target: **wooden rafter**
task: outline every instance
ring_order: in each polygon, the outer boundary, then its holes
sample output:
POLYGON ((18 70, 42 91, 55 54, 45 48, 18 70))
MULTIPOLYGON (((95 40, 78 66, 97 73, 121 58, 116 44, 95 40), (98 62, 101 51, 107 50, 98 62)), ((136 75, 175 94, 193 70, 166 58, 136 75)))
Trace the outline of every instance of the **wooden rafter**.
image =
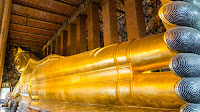
POLYGON ((78 7, 75 7, 71 5, 62 3, 57 1, 51 0, 33 0, 35 1, 29 0, 13 0, 13 3, 22 5, 28 7, 29 7, 40 10, 48 12, 54 14, 58 14, 64 16, 68 16, 72 14, 72 12, 78 7))
POLYGON ((23 6, 18 4, 13 4, 12 7, 12 14, 14 14, 22 16, 29 18, 40 20, 53 23, 57 24, 61 24, 67 19, 69 18, 67 16, 63 16, 55 14, 54 14, 40 10, 28 7, 23 6))
POLYGON ((20 43, 23 44, 35 45, 39 46, 43 46, 44 44, 44 42, 35 41, 23 39, 11 38, 9 38, 8 41, 9 43, 20 44, 20 43))
POLYGON ((19 25, 20 24, 15 24, 11 23, 9 29, 10 27, 10 30, 14 31, 18 31, 23 32, 21 31, 28 33, 39 35, 46 36, 53 36, 54 32, 55 31, 52 31, 41 29, 31 27, 27 26, 19 25))
POLYGON ((43 40, 37 39, 26 37, 14 36, 10 36, 10 34, 8 38, 13 38, 21 40, 20 39, 30 40, 31 41, 45 43, 47 41, 43 40))
POLYGON ((85 12, 86 7, 88 7, 89 3, 90 3, 94 0, 84 0, 84 1, 77 10, 75 10, 68 20, 63 23, 62 25, 57 31, 54 35, 53 38, 52 38, 48 41, 46 45, 43 46, 43 50, 46 49, 44 48, 48 46, 52 43, 51 42, 55 40, 55 38, 59 36, 65 28, 71 24, 74 19, 76 19, 76 17, 82 13, 84 10, 85 12))
POLYGON ((37 39, 46 41, 49 40, 50 37, 46 36, 37 35, 23 32, 15 31, 9 31, 9 36, 16 36, 30 38, 37 39))
POLYGON ((117 12, 123 14, 125 14, 125 11, 124 11, 117 9, 116 10, 117 12))
MULTIPOLYGON (((125 14, 125 11, 118 9, 116 9, 117 12, 123 14, 125 14)), ((96 4, 101 11, 102 11, 101 3, 102 4, 104 3, 100 2, 100 4, 96 4)))
POLYGON ((75 0, 77 1, 73 0, 69 1, 71 0, 53 0, 56 1, 66 4, 73 6, 78 8, 80 4, 83 0, 75 0))
POLYGON ((47 22, 34 19, 32 19, 22 16, 12 14, 11 17, 11 18, 10 22, 13 23, 26 26, 37 28, 42 29, 54 31, 56 31, 61 25, 56 24, 47 22))
POLYGON ((120 3, 124 6, 124 0, 117 0, 121 2, 120 3))
POLYGON ((20 43, 21 44, 13 43, 9 43, 8 41, 8 45, 16 46, 25 47, 31 48, 34 49, 38 49, 36 50, 41 49, 41 46, 33 45, 28 44, 24 44, 20 43))

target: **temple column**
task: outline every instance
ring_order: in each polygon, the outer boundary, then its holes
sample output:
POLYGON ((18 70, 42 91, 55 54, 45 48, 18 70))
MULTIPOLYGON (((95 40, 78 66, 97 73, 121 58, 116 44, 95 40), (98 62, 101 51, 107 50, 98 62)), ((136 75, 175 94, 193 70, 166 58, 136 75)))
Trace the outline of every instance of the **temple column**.
POLYGON ((11 11, 12 0, 0 0, 0 29, 1 27, 0 34, 0 87, 1 89, 1 85, 3 73, 5 58, 6 48, 7 42, 8 32, 10 19, 11 11))
POLYGON ((58 48, 57 41, 57 37, 55 40, 55 54, 58 54, 57 48, 58 50, 57 46, 58 48))
POLYGON ((43 54, 43 57, 45 57, 45 50, 46 49, 42 50, 43 54))
POLYGON ((50 45, 50 54, 53 54, 53 41, 50 45))
POLYGON ((61 48, 60 55, 66 56, 67 54, 67 46, 68 32, 67 31, 63 31, 61 34, 61 48))
POLYGON ((76 53, 76 25, 75 24, 71 24, 68 29, 68 33, 67 46, 67 55, 69 56, 77 54, 76 53))
POLYGON ((46 47, 46 52, 47 52, 46 54, 48 57, 49 53, 49 46, 46 47))
POLYGON ((59 56, 60 52, 60 44, 61 42, 60 37, 58 37, 56 38, 55 47, 55 54, 58 54, 59 56))
POLYGON ((51 45, 49 45, 48 48, 48 53, 50 56, 51 52, 51 45))
POLYGON ((5 5, 5 0, 0 0, 0 24, 1 26, 0 27, 2 27, 2 23, 4 11, 5 5))
POLYGON ((79 17, 78 15, 77 22, 76 30, 77 38, 77 51, 76 49, 77 53, 81 53, 87 51, 87 45, 86 32, 86 28, 87 30, 86 25, 86 16, 80 15, 79 17))
POLYGON ((125 8, 126 18, 127 32, 128 36, 128 40, 142 38, 146 36, 146 33, 145 20, 143 11, 142 0, 126 0, 124 1, 125 3, 125 8))
POLYGON ((103 26, 104 40, 104 46, 106 46, 112 44, 117 43, 119 42, 118 35, 117 19, 116 12, 116 0, 104 0, 104 1, 102 5, 103 22, 103 26))
POLYGON ((87 17, 88 15, 88 50, 92 50, 96 48, 100 47, 100 30, 99 21, 99 17, 98 6, 94 4, 91 3, 89 6, 88 13, 87 17))
POLYGON ((45 48, 45 58, 48 54, 47 53, 47 48, 45 48))
POLYGON ((52 54, 55 54, 55 39, 52 43, 52 54))

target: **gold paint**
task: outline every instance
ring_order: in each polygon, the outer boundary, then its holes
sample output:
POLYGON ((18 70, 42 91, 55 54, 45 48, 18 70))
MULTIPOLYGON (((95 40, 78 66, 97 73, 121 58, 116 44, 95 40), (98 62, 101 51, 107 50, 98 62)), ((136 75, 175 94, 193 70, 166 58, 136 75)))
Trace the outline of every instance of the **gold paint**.
POLYGON ((68 57, 64 57, 56 55, 50 55, 41 60, 34 59, 33 57, 26 52, 22 51, 16 55, 15 62, 16 67, 22 72, 18 85, 21 88, 16 87, 13 94, 17 94, 19 90, 20 96, 26 97, 30 96, 34 100, 58 101, 67 102, 84 103, 104 105, 116 105, 130 107, 150 108, 173 109, 177 109, 184 104, 176 95, 174 91, 174 85, 180 79, 171 72, 161 73, 141 73, 143 72, 168 67, 170 58, 176 54, 168 48, 163 39, 164 33, 152 36, 151 36, 137 40, 130 41, 119 44, 114 44, 100 49, 100 48, 87 52, 68 57))
POLYGON ((44 101, 32 101, 30 105, 34 107, 42 108, 42 109, 53 112, 57 112, 65 110, 63 111, 68 112, 77 112, 81 111, 92 112, 179 112, 178 110, 174 109, 155 109, 145 108, 141 109, 133 107, 130 107, 124 108, 120 106, 114 106, 98 105, 94 105, 71 103, 60 102, 44 101))
POLYGON ((160 0, 163 6, 164 5, 168 3, 173 1, 171 0, 160 0))
MULTIPOLYGON (((180 107, 185 103, 179 99, 174 90, 174 86, 180 78, 176 76, 171 72, 156 73, 152 73, 149 71, 168 67, 170 58, 174 56, 177 52, 170 50, 165 43, 164 39, 164 33, 136 40, 133 40, 117 44, 110 45, 103 48, 99 48, 83 53, 72 56, 66 57, 55 55, 50 55, 40 61, 34 58, 26 52, 21 51, 16 55, 15 64, 17 69, 22 72, 19 82, 14 90, 13 95, 21 94, 24 103, 31 102, 29 105, 52 111, 57 110, 54 106, 48 108, 47 104, 51 106, 57 104, 64 110, 70 110, 70 108, 78 108, 84 110, 81 106, 75 106, 69 103, 61 104, 59 102, 70 102, 92 104, 98 104, 90 107, 83 106, 91 111, 104 110, 110 110, 125 111, 119 106, 126 106, 126 111, 143 112, 177 112, 180 107), (117 105, 117 109, 113 107, 115 105, 117 105), (56 103, 52 101, 61 101, 56 103), (30 102, 29 95, 32 100, 30 102), (101 107, 103 104, 105 108, 101 107), (138 109, 132 109, 134 108, 140 108, 138 109), (113 105, 109 106, 105 106, 106 105, 113 105)), ((167 29, 177 26, 166 21, 162 14, 162 10, 160 9, 159 14, 165 24, 167 29)), ((170 1, 162 0, 162 3, 166 3, 170 1)))

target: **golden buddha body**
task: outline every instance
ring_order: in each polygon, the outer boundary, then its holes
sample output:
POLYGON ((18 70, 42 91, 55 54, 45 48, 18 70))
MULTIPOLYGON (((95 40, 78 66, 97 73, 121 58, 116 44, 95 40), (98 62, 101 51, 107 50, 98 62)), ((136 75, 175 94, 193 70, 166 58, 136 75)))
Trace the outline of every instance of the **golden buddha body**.
MULTIPOLYGON (((21 103, 24 105, 34 105, 41 104, 42 101, 51 101, 68 102, 90 104, 116 106, 120 106, 143 109, 159 109, 161 112, 176 111, 185 104, 184 100, 190 103, 194 103, 194 105, 186 105, 180 110, 184 112, 184 109, 190 107, 195 109, 199 109, 197 105, 198 105, 200 97, 194 96, 197 94, 191 94, 190 98, 196 97, 192 100, 186 98, 190 91, 183 91, 183 89, 187 87, 180 84, 184 81, 189 83, 193 81, 190 74, 184 76, 180 75, 180 68, 183 72, 186 68, 178 66, 185 63, 181 59, 192 62, 188 67, 200 66, 186 57, 197 57, 194 59, 199 59, 198 54, 200 54, 198 48, 200 48, 200 34, 198 25, 195 26, 184 24, 185 27, 180 27, 181 24, 175 22, 171 23, 166 17, 167 13, 165 9, 172 6, 181 6, 173 9, 177 13, 176 9, 184 7, 186 11, 187 9, 193 3, 179 2, 171 2, 162 7, 159 13, 161 18, 164 22, 168 30, 166 33, 158 34, 137 40, 133 40, 108 46, 72 56, 66 57, 55 55, 50 55, 41 60, 36 59, 34 56, 25 51, 19 50, 19 51, 15 58, 15 65, 18 71, 22 73, 20 79, 13 92, 13 96, 18 96, 19 93, 22 98, 21 103), (150 71, 169 67, 172 70, 168 72, 152 73, 146 71, 150 71)), ((198 13, 190 13, 196 17, 200 17, 197 8, 194 4, 194 11, 198 13)), ((193 77, 197 78, 200 76, 193 73, 193 77)), ((193 85, 194 88, 200 84, 197 80, 197 85, 193 85)), ((173 15, 173 11, 168 14, 173 15)), ((196 88, 197 92, 200 89, 196 88)))

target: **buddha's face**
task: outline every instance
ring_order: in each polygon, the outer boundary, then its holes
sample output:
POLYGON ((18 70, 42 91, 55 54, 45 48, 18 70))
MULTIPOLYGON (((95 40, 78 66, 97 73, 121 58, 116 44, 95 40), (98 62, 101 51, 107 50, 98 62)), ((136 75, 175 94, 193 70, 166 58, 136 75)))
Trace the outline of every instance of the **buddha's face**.
POLYGON ((26 68, 28 61, 27 56, 26 58, 26 53, 22 52, 20 53, 18 53, 15 57, 14 64, 15 62, 15 68, 16 68, 18 72, 22 73, 25 68, 26 68))

